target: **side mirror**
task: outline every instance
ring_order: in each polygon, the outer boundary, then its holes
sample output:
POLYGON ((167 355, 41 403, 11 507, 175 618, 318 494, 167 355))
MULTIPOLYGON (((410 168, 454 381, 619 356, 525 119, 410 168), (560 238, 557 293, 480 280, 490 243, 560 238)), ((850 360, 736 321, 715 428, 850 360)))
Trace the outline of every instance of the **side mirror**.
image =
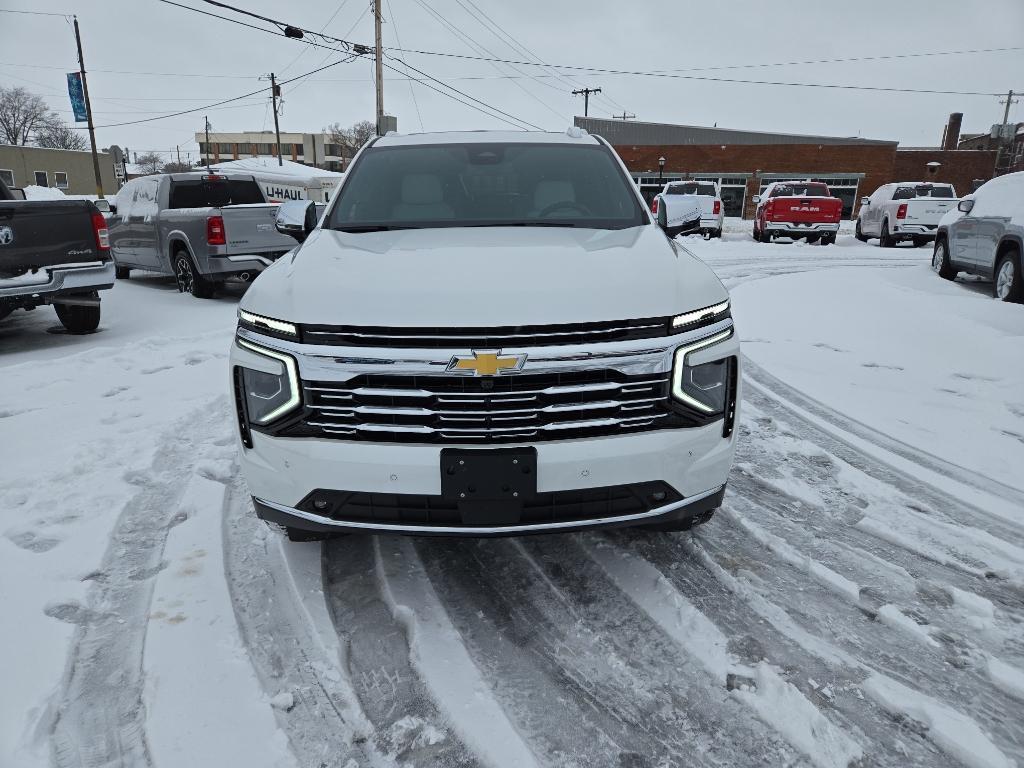
POLYGON ((664 230, 668 230, 667 213, 667 205, 660 204, 656 216, 658 226, 664 230))
POLYGON ((289 200, 280 205, 276 218, 275 225, 278 232, 292 237, 300 243, 304 242, 316 226, 317 218, 315 203, 310 200, 289 200))
POLYGON ((974 206, 974 200, 969 198, 958 201, 958 210, 964 213, 970 213, 974 206))
POLYGON ((860 202, 862 206, 866 206, 870 205, 870 198, 868 197, 862 197, 860 202))
POLYGON ((751 198, 754 204, 759 204, 761 199, 760 195, 755 195, 751 198))

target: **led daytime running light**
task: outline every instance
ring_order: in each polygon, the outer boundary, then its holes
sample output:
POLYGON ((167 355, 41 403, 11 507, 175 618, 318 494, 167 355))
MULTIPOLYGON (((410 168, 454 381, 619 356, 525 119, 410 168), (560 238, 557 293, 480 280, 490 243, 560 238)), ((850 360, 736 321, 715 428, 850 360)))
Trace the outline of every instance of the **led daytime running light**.
POLYGON ((717 316, 729 310, 729 302, 727 299, 725 302, 701 309, 679 315, 673 318, 672 323, 672 328, 678 328, 696 323, 717 316))
POLYGON ((673 370, 672 389, 672 394, 674 398, 704 413, 715 413, 714 409, 686 393, 682 385, 682 379, 686 366, 686 358, 693 353, 728 339, 733 335, 733 328, 723 331, 689 345, 680 347, 676 350, 673 370))
POLYGON ((262 326, 270 330, 298 337, 297 329, 294 324, 285 322, 251 313, 240 309, 238 313, 240 319, 244 322, 257 327, 262 326))

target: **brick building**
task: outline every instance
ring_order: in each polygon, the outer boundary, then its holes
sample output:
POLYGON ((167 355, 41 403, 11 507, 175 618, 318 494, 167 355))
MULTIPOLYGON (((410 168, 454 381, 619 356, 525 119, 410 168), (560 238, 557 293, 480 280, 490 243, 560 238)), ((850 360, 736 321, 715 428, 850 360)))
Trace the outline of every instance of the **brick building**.
POLYGON ((581 117, 575 117, 575 124, 608 140, 614 146, 649 201, 666 181, 685 177, 719 182, 726 215, 751 217, 755 206, 752 199, 772 181, 813 179, 826 182, 835 194, 843 200, 845 218, 854 216, 860 197, 871 194, 877 187, 894 180, 930 180, 954 183, 959 192, 969 192, 973 178, 991 178, 995 153, 920 148, 907 153, 898 149, 898 142, 872 139, 798 135, 581 117), (941 162, 937 169, 930 171, 928 162, 941 162))
MULTIPOLYGON (((199 144, 201 157, 208 158, 211 164, 227 161, 260 157, 276 157, 276 137, 273 131, 250 131, 231 133, 210 131, 208 144, 205 132, 195 132, 195 140, 199 144)), ((347 147, 333 143, 329 133, 298 133, 281 131, 280 136, 282 158, 307 165, 333 171, 344 171, 351 157, 351 153, 347 147)))

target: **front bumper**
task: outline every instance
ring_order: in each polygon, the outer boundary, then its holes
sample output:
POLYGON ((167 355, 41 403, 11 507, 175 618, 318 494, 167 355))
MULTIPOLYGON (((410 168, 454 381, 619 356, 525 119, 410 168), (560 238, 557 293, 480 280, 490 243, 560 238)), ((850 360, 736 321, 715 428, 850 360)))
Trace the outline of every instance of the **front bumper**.
MULTIPOLYGON (((260 516, 275 523, 308 530, 367 531, 474 536, 503 535, 651 523, 700 515, 718 505, 733 461, 736 431, 722 418, 696 426, 657 429, 574 439, 532 440, 502 444, 501 448, 532 447, 536 452, 536 496, 580 493, 585 500, 589 491, 630 488, 649 483, 663 483, 668 493, 618 515, 621 508, 595 505, 592 512, 563 516, 555 510, 546 522, 524 513, 516 524, 484 525, 449 525, 443 516, 410 523, 406 518, 317 514, 308 504, 313 495, 373 494, 383 506, 398 506, 396 499, 411 499, 428 509, 442 500, 442 451, 447 448, 489 450, 480 444, 404 442, 281 436, 254 429, 247 434, 251 448, 240 441, 240 464, 260 516)), ((588 346, 589 355, 565 355, 566 347, 532 348, 530 358, 540 368, 554 371, 609 366, 621 371, 652 373, 670 368, 675 349, 733 324, 727 319, 709 328, 656 341, 649 339, 588 346)), ((262 343, 294 355, 301 379, 319 381, 328 376, 344 380, 363 367, 380 365, 378 349, 325 348, 263 338, 262 343)), ((735 335, 693 354, 694 365, 731 356, 739 360, 739 342, 735 335)), ((254 367, 253 354, 236 343, 232 347, 232 366, 254 367)), ((402 356, 447 359, 451 350, 404 351, 402 356)), ((737 405, 742 396, 742 378, 736 370, 734 399, 737 405)), ((239 339, 258 339, 258 335, 239 329, 239 339)), ((388 368, 422 364, 409 359, 388 368)))
POLYGON ((0 303, 22 306, 47 304, 63 295, 83 293, 95 290, 103 290, 112 288, 115 280, 115 263, 111 260, 70 264, 64 264, 41 268, 33 275, 25 275, 10 279, 0 279, 0 303))

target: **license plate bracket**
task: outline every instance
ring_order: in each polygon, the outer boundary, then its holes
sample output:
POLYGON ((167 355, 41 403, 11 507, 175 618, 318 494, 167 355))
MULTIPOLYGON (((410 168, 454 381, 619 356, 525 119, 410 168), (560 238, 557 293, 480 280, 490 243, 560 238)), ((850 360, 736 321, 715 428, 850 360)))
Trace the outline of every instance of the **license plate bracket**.
POLYGON ((531 447, 492 449, 442 449, 440 465, 442 495, 445 499, 461 503, 478 502, 499 502, 521 508, 522 502, 535 496, 537 492, 537 450, 531 447))

